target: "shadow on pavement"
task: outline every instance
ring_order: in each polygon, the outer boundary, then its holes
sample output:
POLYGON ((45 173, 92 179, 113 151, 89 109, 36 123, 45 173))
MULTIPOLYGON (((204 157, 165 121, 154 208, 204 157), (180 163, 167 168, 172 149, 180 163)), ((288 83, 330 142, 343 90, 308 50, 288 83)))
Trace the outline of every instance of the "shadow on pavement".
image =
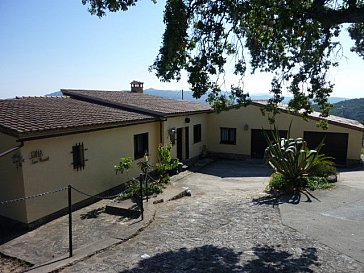
POLYGON ((129 270, 118 272, 121 273, 127 273, 146 272, 150 273, 177 272, 248 272, 252 273, 279 272, 288 272, 292 273, 299 272, 314 272, 308 267, 311 265, 318 265, 317 250, 313 248, 300 249, 300 253, 290 253, 277 247, 266 245, 258 245, 250 251, 246 251, 246 253, 236 252, 230 248, 218 247, 211 245, 204 246, 191 249, 182 248, 176 251, 168 251, 143 260, 135 267, 129 270))
POLYGON ((304 272, 314 272, 314 270, 309 268, 312 264, 316 266, 320 265, 318 261, 317 250, 316 248, 306 248, 300 249, 300 253, 295 253, 295 255, 284 250, 277 249, 273 246, 263 245, 258 245, 252 249, 256 257, 256 258, 252 260, 247 263, 241 268, 240 272, 261 273, 268 273, 283 272, 287 273, 304 272))
POLYGON ((273 169, 268 165, 262 162, 258 162, 246 160, 225 160, 221 159, 209 164, 197 172, 199 173, 216 176, 223 178, 232 177, 269 177, 273 173, 273 169))
POLYGON ((253 199, 252 201, 254 205, 271 205, 274 207, 284 203, 295 205, 299 204, 300 202, 304 202, 311 203, 313 198, 314 199, 320 202, 321 201, 310 192, 308 191, 304 191, 302 192, 301 192, 289 195, 273 196, 275 195, 268 195, 253 199))
POLYGON ((279 197, 279 202, 280 204, 285 203, 297 205, 298 204, 301 202, 311 203, 312 201, 312 199, 314 199, 320 202, 321 201, 310 192, 308 191, 304 191, 290 195, 284 195, 279 197))

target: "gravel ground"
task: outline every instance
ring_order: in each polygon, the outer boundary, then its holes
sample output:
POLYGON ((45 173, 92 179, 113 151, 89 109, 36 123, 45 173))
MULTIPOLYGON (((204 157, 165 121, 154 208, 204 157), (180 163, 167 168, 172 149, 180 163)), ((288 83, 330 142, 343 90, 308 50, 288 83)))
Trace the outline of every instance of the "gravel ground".
POLYGON ((354 260, 331 249, 282 224, 278 209, 269 204, 262 204, 252 203, 250 198, 242 198, 242 193, 232 192, 226 192, 218 196, 201 195, 170 202, 160 207, 155 222, 139 236, 127 242, 109 249, 90 258, 64 269, 59 272, 120 272, 124 273, 145 272, 276 272, 362 272, 363 268, 354 260))
POLYGON ((8 257, 5 256, 0 253, 0 272, 3 273, 12 273, 23 272, 29 268, 30 268, 31 265, 28 264, 20 261, 19 260, 8 257))

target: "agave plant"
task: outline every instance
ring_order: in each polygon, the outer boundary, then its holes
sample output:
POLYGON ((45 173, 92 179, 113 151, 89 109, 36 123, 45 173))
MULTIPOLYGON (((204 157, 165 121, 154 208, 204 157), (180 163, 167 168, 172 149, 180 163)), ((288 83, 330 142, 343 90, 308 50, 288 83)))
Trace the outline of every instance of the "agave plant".
POLYGON ((293 139, 289 137, 290 135, 290 126, 287 134, 287 138, 282 138, 275 126, 272 137, 265 134, 267 141, 270 145, 265 149, 265 158, 268 162, 275 170, 278 173, 282 174, 287 182, 287 190, 298 190, 304 186, 305 181, 304 177, 308 176, 311 170, 317 163, 318 160, 329 159, 319 153, 322 146, 323 146, 323 142, 314 150, 308 149, 307 142, 300 138, 293 139))

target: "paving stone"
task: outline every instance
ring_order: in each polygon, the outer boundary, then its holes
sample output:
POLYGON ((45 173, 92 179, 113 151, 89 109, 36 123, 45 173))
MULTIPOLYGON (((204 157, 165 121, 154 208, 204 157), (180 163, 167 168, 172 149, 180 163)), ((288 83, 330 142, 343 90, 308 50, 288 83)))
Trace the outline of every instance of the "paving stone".
POLYGON ((362 266, 352 259, 333 250, 282 224, 280 219, 279 210, 271 205, 262 205, 254 204, 251 199, 235 193, 231 192, 216 196, 202 196, 182 199, 167 203, 159 208, 154 222, 143 233, 129 241, 109 249, 75 265, 64 269, 59 272, 94 272, 96 263, 101 269, 106 268, 112 272, 132 273, 137 272, 283 272, 362 272, 362 266), (145 254, 151 257, 146 259, 141 258, 145 254))

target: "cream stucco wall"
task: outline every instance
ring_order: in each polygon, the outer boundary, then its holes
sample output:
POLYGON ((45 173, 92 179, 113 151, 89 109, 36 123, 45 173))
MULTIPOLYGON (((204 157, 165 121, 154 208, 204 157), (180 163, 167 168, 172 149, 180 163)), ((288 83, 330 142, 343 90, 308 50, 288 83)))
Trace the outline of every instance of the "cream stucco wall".
MULTIPOLYGON (((159 122, 149 123, 91 132, 36 140, 25 142, 23 150, 25 160, 23 165, 24 183, 24 192, 26 196, 48 191, 52 191, 66 186, 70 184, 80 190, 92 195, 99 193, 119 185, 127 180, 127 174, 116 174, 113 167, 119 161, 120 157, 130 157, 134 159, 134 135, 148 132, 150 159, 154 165, 157 159, 157 148, 159 141, 159 122), (85 159, 87 159, 84 169, 78 171, 74 169, 72 164, 73 158, 71 153, 73 144, 83 142, 85 149, 85 159), (36 150, 42 150, 44 158, 49 156, 49 160, 33 164, 29 158, 31 152, 36 150)), ((67 191, 61 192, 35 199, 27 200, 27 224, 36 220, 59 210, 67 206, 67 191)), ((134 160, 133 167, 129 172, 129 177, 136 177, 141 172, 137 166, 137 161, 134 160)), ((87 198, 87 196, 81 195, 73 191, 73 204, 87 198)))
MULTIPOLYGON (((272 129, 266 117, 262 115, 259 107, 254 105, 249 105, 249 106, 218 113, 220 114, 214 113, 208 114, 208 132, 207 147, 208 151, 216 153, 227 153, 240 154, 250 156, 251 152, 251 129, 272 129), (236 145, 220 144, 220 127, 227 127, 236 128, 236 145), (243 130, 246 123, 248 126, 248 130, 243 130)), ((303 137, 303 132, 306 131, 345 133, 349 133, 348 145, 347 159, 360 160, 360 149, 363 132, 343 127, 330 124, 328 130, 323 130, 317 127, 315 120, 311 120, 305 121, 300 117, 285 113, 281 113, 277 116, 276 121, 277 127, 281 130, 287 130, 291 121, 292 121, 291 134, 292 137, 303 137)))
MULTIPOLYGON (((178 128, 182 128, 189 127, 189 157, 192 158, 199 156, 201 154, 203 145, 207 144, 207 113, 201 113, 203 114, 188 115, 175 117, 171 117, 167 118, 167 120, 163 122, 162 130, 163 134, 162 139, 164 144, 170 143, 171 139, 170 138, 169 131, 173 128, 177 129, 178 128), (201 123, 201 141, 197 143, 194 143, 194 139, 193 126, 201 123), (186 124, 185 119, 190 118, 190 122, 186 124)), ((175 158, 177 157, 177 144, 172 146, 172 157, 175 158)))
MULTIPOLYGON (((0 158, 0 201, 15 199, 19 198, 24 196, 23 177, 22 171, 22 167, 17 165, 13 163, 13 156, 15 155, 20 158, 22 157, 22 153, 21 149, 10 153, 0 158)), ((5 216, 12 219, 23 222, 26 220, 26 214, 25 201, 20 201, 22 202, 11 203, 3 205, 0 204, 0 215, 5 216)), ((0 133, 0 153, 4 152, 21 144, 16 142, 16 138, 11 136, 0 133)))

